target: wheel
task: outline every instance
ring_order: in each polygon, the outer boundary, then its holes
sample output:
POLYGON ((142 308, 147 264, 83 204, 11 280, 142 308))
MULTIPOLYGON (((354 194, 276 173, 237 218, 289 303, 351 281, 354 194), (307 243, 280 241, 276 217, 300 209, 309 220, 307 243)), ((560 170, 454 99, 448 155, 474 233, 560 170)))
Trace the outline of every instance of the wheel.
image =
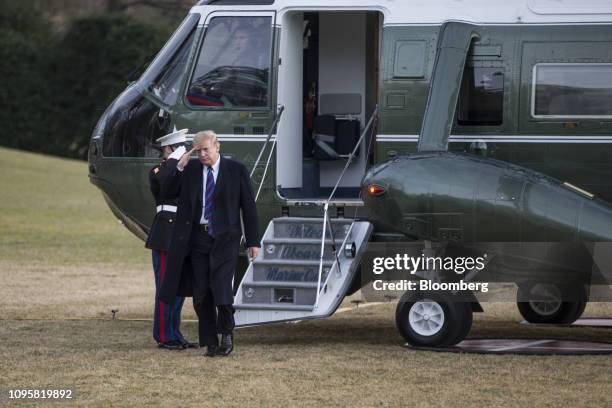
POLYGON ((423 292, 407 292, 398 304, 396 311, 396 325, 403 338, 410 344, 416 346, 436 347, 453 345, 459 343, 467 336, 472 324, 472 311, 470 302, 460 302, 451 294, 444 292, 427 291, 423 292))
POLYGON ((531 283, 520 285, 517 295, 517 303, 518 309, 525 320, 531 323, 552 324, 570 324, 577 320, 581 316, 585 309, 587 301, 587 297, 586 292, 582 286, 566 287, 561 287, 553 284, 545 283, 531 283), (571 301, 563 301, 564 298, 573 300, 571 301))

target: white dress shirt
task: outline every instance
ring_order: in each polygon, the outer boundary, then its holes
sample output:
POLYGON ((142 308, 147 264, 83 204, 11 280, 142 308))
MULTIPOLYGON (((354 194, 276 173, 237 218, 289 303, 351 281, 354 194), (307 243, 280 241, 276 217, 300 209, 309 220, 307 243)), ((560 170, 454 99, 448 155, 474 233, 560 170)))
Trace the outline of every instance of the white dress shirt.
MULTIPOLYGON (((206 186, 208 174, 208 166, 203 166, 203 178, 202 201, 202 213, 200 221, 200 224, 207 224, 208 220, 204 218, 205 209, 206 201, 206 186)), ((212 167, 212 171, 213 177, 215 184, 215 190, 216 188, 221 158, 219 155, 219 157, 212 167)))

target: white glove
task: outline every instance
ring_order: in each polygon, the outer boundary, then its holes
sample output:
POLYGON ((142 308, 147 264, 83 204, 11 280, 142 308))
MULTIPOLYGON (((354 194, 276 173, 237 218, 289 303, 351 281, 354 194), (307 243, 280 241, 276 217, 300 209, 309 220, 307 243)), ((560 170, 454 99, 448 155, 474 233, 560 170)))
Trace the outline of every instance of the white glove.
POLYGON ((179 146, 175 151, 168 156, 169 159, 174 159, 179 160, 186 152, 186 148, 183 146, 179 146))

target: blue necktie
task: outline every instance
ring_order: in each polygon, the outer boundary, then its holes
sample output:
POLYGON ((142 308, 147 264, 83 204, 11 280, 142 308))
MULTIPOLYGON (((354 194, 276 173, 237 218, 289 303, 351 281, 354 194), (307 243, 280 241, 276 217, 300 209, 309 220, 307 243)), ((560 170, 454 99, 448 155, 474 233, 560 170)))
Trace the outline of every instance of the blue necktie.
POLYGON ((213 195, 215 187, 215 183, 213 175, 212 167, 208 167, 207 177, 206 184, 205 203, 204 216, 208 221, 208 231, 209 235, 214 237, 212 218, 213 202, 213 195))

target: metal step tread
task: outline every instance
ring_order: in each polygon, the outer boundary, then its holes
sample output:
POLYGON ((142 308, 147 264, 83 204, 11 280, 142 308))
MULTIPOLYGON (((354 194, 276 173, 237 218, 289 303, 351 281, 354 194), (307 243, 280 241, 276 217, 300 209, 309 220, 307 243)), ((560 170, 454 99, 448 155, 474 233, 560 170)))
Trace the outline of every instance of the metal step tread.
MULTIPOLYGON (((285 204, 290 205, 299 205, 303 206, 308 205, 314 205, 318 206, 323 207, 327 200, 326 198, 320 197, 306 197, 304 198, 289 198, 291 199, 284 198, 285 204)), ((364 206, 364 201, 360 198, 334 198, 328 202, 330 207, 345 207, 364 206)))
MULTIPOLYGON (((253 265, 256 266, 260 265, 265 266, 271 265, 288 266, 318 266, 320 262, 319 260, 301 260, 277 259, 260 259, 258 258, 253 261, 253 265)), ((323 260, 323 266, 332 266, 335 260, 323 260)))
MULTIPOLYGON (((280 217, 272 219, 275 222, 281 222, 285 223, 287 222, 291 223, 292 222, 316 222, 322 224, 324 218, 310 217, 280 217)), ((349 224, 355 222, 353 219, 343 218, 331 218, 328 220, 334 223, 344 223, 349 224)))
POLYGON ((317 282, 302 282, 280 281, 275 281, 268 280, 264 281, 257 281, 243 282, 242 285, 248 287, 252 286, 259 287, 272 287, 295 288, 309 288, 316 289, 318 285, 317 282))
POLYGON ((279 303, 269 304, 263 304, 259 303, 247 304, 242 303, 238 304, 233 304, 234 309, 239 310, 273 310, 296 311, 310 311, 314 310, 314 305, 305 305, 283 304, 279 303))
MULTIPOLYGON (((268 238, 263 240, 263 244, 317 244, 321 245, 321 239, 313 238, 268 238)), ((340 244, 345 240, 338 237, 335 241, 336 244, 340 244)), ((325 244, 332 244, 332 239, 330 238, 325 240, 325 244)))

